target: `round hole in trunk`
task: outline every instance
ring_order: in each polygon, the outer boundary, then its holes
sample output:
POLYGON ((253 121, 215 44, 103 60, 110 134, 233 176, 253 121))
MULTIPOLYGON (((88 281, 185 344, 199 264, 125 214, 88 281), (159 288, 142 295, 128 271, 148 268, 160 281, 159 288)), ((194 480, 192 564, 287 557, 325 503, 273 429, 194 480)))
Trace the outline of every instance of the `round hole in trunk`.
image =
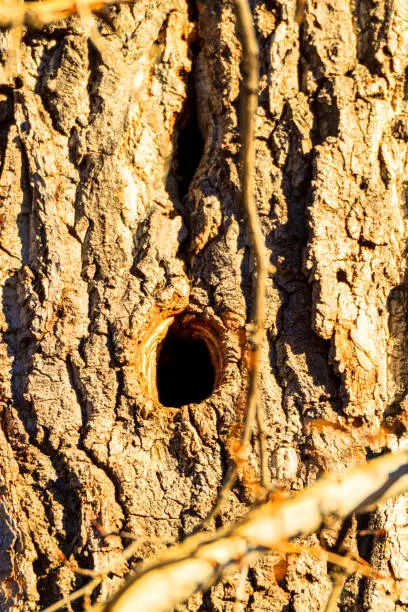
POLYGON ((177 408, 192 403, 198 403, 208 398, 213 392, 216 382, 216 371, 214 365, 214 359, 209 341, 200 326, 184 324, 177 317, 169 327, 165 337, 158 347, 157 354, 156 380, 158 400, 164 406, 177 408))

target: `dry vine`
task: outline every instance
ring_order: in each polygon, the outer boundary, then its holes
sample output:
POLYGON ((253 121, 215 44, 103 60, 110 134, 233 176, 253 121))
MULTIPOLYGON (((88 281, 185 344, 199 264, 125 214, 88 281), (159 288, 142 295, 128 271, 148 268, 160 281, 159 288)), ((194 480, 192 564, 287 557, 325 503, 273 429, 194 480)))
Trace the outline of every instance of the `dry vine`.
POLYGON ((250 325, 247 401, 245 420, 240 448, 219 495, 215 505, 203 524, 206 525, 217 515, 228 493, 236 481, 238 470, 238 460, 244 464, 247 460, 249 446, 255 421, 258 429, 261 483, 264 489, 269 489, 268 468, 263 404, 259 395, 260 350, 265 338, 265 304, 266 284, 269 273, 273 271, 269 263, 264 240, 261 223, 254 194, 254 186, 256 151, 256 118, 258 103, 259 71, 259 52, 255 28, 248 0, 236 0, 236 12, 241 33, 243 57, 241 105, 241 138, 242 142, 241 159, 241 193, 242 205, 246 216, 256 267, 253 283, 253 301, 250 325))

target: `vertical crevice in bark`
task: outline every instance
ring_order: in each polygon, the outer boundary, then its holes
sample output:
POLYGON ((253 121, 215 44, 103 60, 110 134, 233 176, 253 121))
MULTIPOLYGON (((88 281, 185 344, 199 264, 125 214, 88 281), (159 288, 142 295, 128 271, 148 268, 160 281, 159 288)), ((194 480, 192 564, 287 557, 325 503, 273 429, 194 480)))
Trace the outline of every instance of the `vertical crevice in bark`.
POLYGON ((89 98, 89 102, 90 122, 94 119, 95 115, 97 115, 102 111, 103 99, 98 93, 98 89, 100 85, 102 77, 101 74, 101 67, 103 64, 101 56, 99 52, 89 39, 87 44, 88 48, 88 62, 89 70, 88 75, 87 90, 89 98))
POLYGON ((117 351, 115 341, 114 324, 109 323, 108 328, 108 335, 107 342, 109 351, 111 358, 111 367, 114 368, 116 374, 117 386, 115 405, 116 418, 119 418, 119 410, 122 399, 125 395, 124 375, 122 369, 121 364, 117 357, 117 351))
POLYGON ((175 152, 172 165, 172 173, 177 182, 179 196, 182 200, 188 192, 192 180, 203 155, 204 145, 197 114, 197 105, 195 79, 195 58, 199 50, 200 44, 198 40, 190 44, 190 51, 192 55, 192 68, 187 77, 187 84, 186 97, 183 108, 180 114, 175 127, 175 132, 177 135, 177 141, 175 144, 175 152))
POLYGON ((199 117, 200 110, 197 95, 197 60, 203 43, 198 31, 198 12, 195 0, 188 0, 187 4, 189 21, 191 30, 188 36, 188 55, 191 62, 190 70, 185 72, 186 86, 186 93, 182 108, 177 118, 173 134, 173 152, 168 175, 166 181, 166 187, 170 196, 174 202, 175 208, 182 217, 188 232, 187 236, 181 241, 177 255, 189 268, 188 253, 188 247, 190 240, 190 234, 192 230, 191 221, 186 200, 193 180, 204 154, 205 142, 201 129, 199 117))
POLYGON ((358 516, 357 523, 357 535, 356 542, 357 540, 358 553, 360 557, 369 563, 370 561, 371 554, 373 542, 373 535, 367 533, 370 529, 371 513, 366 513, 358 516), (362 531, 362 535, 358 533, 362 531))
POLYGON ((314 123, 312 131, 312 141, 314 146, 321 144, 330 136, 334 137, 338 136, 340 116, 338 107, 336 103, 333 83, 330 79, 320 78, 315 94, 313 96, 310 107, 313 113, 314 119, 314 123))
POLYGON ((18 232, 20 241, 21 266, 30 266, 30 259, 32 232, 32 209, 33 195, 29 171, 29 162, 25 148, 20 138, 18 138, 18 147, 21 154, 21 177, 20 182, 21 198, 22 198, 20 211, 17 217, 18 232))
POLYGON ((359 62, 367 67, 373 75, 379 75, 384 74, 384 69, 383 64, 384 56, 388 55, 388 62, 393 57, 387 45, 388 36, 394 14, 396 3, 392 0, 384 0, 383 2, 373 3, 368 0, 358 0, 355 5, 355 11, 358 35, 357 42, 357 54, 359 62))
POLYGON ((5 158, 6 148, 10 126, 13 124, 14 120, 13 93, 13 87, 1 85, 0 88, 0 176, 1 176, 3 169, 5 158))
POLYGON ((74 392, 79 406, 81 411, 82 428, 81 428, 79 445, 84 451, 82 439, 83 438, 87 422, 87 417, 86 400, 83 393, 83 389, 81 387, 81 383, 78 377, 78 371, 73 362, 72 356, 69 353, 66 358, 66 364, 69 381, 74 392))
POLYGON ((56 92, 52 90, 49 86, 56 74, 61 64, 63 51, 66 44, 64 38, 51 38, 43 49, 41 59, 38 65, 36 85, 34 91, 40 96, 43 107, 48 113, 53 125, 54 129, 62 131, 59 121, 59 114, 55 107, 56 97, 56 92))

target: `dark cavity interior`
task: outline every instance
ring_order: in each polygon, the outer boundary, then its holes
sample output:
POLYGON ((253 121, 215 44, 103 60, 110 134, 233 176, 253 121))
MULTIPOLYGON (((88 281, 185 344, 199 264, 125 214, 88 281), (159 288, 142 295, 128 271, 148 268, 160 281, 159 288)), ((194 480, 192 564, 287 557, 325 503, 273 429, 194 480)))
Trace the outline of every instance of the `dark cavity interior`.
POLYGON ((200 402, 210 396, 213 391, 215 382, 215 374, 209 350, 205 341, 201 338, 197 330, 183 328, 177 321, 171 325, 165 338, 159 347, 157 366, 157 385, 159 401, 163 405, 169 407, 180 407, 187 404, 200 402))

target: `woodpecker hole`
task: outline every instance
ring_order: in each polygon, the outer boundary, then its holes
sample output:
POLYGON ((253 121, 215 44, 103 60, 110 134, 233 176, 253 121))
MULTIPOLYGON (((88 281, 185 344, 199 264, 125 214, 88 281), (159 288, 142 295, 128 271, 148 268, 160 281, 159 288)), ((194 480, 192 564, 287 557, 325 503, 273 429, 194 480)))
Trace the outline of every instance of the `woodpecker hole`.
POLYGON ((216 372, 209 344, 199 327, 188 325, 183 325, 182 321, 176 319, 170 326, 164 339, 158 347, 156 377, 158 400, 164 406, 178 408, 191 403, 198 403, 208 398, 213 392, 216 381, 216 372))
POLYGON ((185 405, 199 403, 208 398, 221 383, 224 366, 224 360, 219 330, 203 318, 184 313, 173 316, 162 318, 151 327, 149 333, 141 343, 141 381, 151 398, 160 405, 171 408, 179 408, 185 405))
POLYGON ((346 283, 348 282, 347 275, 346 271, 342 270, 338 270, 337 273, 337 279, 339 282, 346 283))

